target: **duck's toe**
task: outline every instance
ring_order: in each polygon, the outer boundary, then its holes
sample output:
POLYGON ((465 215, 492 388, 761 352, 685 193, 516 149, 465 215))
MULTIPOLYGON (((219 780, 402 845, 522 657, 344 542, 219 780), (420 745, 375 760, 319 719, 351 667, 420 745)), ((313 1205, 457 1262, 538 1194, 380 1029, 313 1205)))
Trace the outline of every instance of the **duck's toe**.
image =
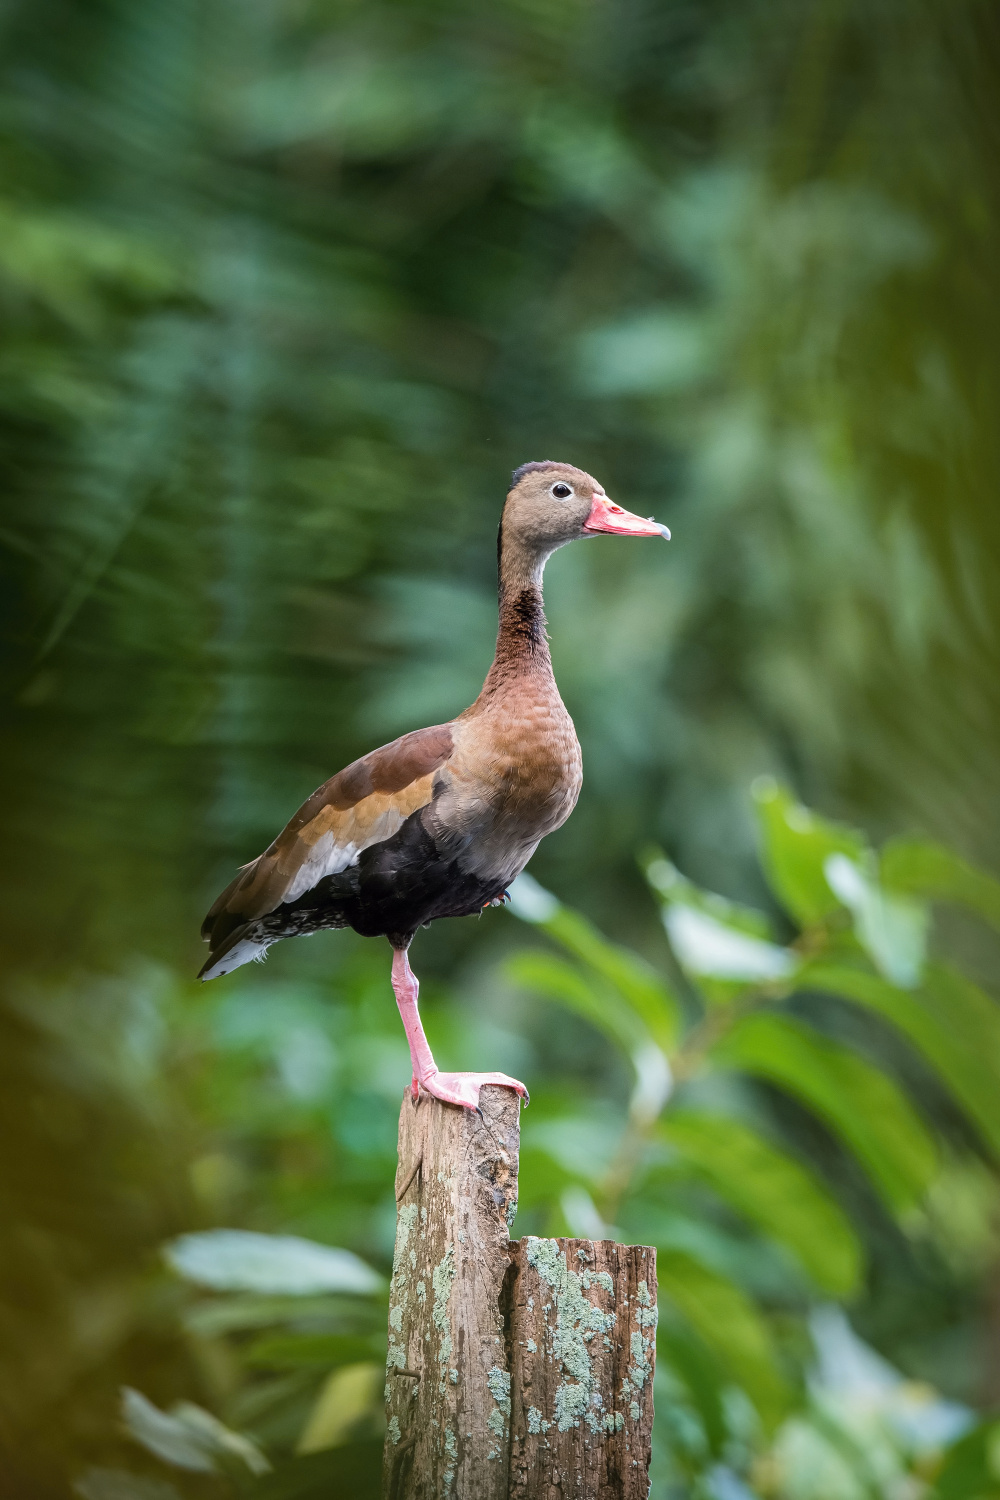
POLYGON ((529 1092, 523 1083, 500 1072, 437 1072, 419 1080, 420 1091, 440 1100, 440 1101, 479 1111, 479 1092, 485 1084, 511 1088, 529 1103, 529 1092))

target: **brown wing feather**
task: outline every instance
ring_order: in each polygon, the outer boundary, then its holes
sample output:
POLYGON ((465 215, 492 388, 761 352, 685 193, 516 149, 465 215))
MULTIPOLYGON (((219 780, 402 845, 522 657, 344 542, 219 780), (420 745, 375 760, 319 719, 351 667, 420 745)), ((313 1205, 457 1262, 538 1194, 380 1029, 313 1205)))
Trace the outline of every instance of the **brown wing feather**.
POLYGON ((452 754, 453 740, 449 724, 411 732, 355 761, 321 786, 307 800, 265 852, 245 867, 215 901, 203 923, 201 935, 215 947, 239 926, 268 914, 284 901, 295 898, 339 864, 342 869, 364 848, 393 835, 408 815, 432 801, 434 777, 452 754))

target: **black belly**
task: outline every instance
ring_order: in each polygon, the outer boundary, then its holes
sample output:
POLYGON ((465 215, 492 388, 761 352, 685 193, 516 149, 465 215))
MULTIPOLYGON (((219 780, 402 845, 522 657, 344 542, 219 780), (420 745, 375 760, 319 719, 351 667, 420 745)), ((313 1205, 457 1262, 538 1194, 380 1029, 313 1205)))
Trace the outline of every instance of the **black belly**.
POLYGON ((503 876, 476 875, 463 870, 455 856, 442 854, 418 811, 410 816, 394 836, 363 851, 355 865, 337 875, 327 876, 293 902, 282 904, 260 922, 256 930, 269 941, 329 928, 349 926, 364 936, 386 935, 396 946, 405 946, 419 927, 437 918, 475 914, 503 892, 503 876))

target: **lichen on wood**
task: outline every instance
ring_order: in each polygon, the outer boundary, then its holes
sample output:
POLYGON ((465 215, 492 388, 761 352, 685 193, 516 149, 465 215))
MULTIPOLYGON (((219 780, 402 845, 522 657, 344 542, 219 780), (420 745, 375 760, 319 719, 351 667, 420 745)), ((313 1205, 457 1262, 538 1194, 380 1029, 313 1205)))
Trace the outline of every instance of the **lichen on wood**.
POLYGON ((507 1327, 511 1350, 511 1453, 509 1500, 534 1500, 554 1494, 597 1500, 646 1500, 653 1412, 652 1378, 655 1361, 656 1299, 655 1250, 606 1242, 528 1237, 512 1246, 513 1273, 505 1286, 507 1327))
POLYGON ((484 1086, 480 1098, 483 1116, 424 1097, 416 1107, 405 1098, 400 1116, 397 1227, 390 1297, 386 1389, 387 1423, 383 1478, 386 1500, 507 1500, 510 1444, 510 1371, 501 1310, 501 1290, 509 1264, 509 1224, 516 1209, 519 1099, 510 1089, 484 1086))

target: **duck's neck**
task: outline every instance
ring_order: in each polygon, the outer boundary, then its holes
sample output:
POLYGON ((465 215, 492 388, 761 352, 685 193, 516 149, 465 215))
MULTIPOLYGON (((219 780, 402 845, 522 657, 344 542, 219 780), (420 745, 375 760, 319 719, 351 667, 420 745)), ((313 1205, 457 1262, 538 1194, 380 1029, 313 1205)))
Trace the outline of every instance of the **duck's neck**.
POLYGON ((555 689, 547 637, 542 590, 542 577, 547 555, 529 551, 519 539, 504 538, 502 527, 498 539, 499 624, 495 656, 481 693, 480 702, 519 684, 542 690, 555 689))

